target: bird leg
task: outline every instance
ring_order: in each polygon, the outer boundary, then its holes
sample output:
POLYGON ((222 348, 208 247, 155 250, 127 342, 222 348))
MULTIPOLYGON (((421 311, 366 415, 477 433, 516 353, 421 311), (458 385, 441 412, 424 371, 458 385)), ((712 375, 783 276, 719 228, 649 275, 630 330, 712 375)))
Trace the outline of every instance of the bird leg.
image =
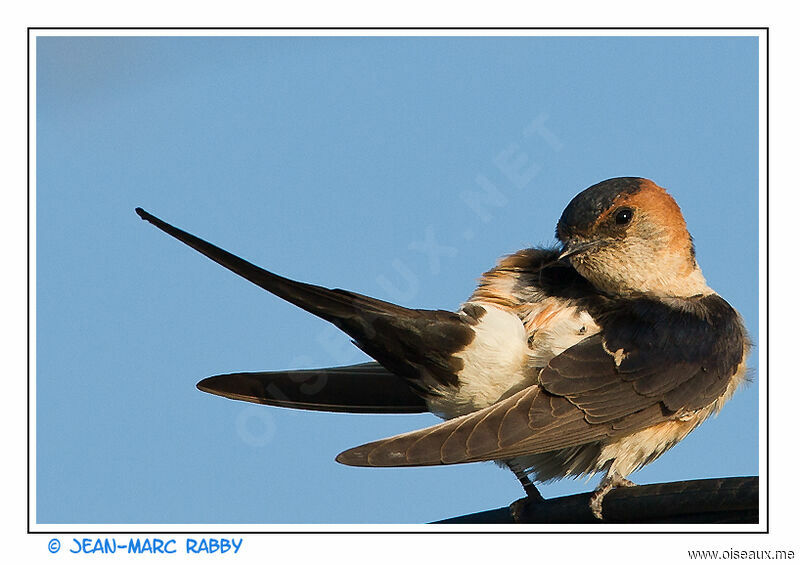
POLYGON ((607 474, 593 493, 590 499, 590 508, 593 514, 597 519, 602 520, 602 503, 605 496, 612 490, 619 487, 628 487, 637 486, 636 484, 615 472, 607 474))
POLYGON ((512 470, 524 489, 528 498, 536 502, 541 502, 545 500, 539 491, 537 487, 533 484, 528 475, 522 468, 509 462, 507 464, 510 470, 512 470))

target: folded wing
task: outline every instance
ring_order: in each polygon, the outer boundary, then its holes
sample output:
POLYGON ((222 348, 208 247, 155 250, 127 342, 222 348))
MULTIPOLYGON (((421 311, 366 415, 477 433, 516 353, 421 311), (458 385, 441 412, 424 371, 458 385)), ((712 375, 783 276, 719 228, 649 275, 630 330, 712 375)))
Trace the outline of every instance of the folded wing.
POLYGON ((546 452, 625 435, 709 405, 724 393, 743 360, 746 350, 746 338, 737 313, 719 297, 707 297, 678 309, 656 312, 658 305, 629 304, 626 308, 618 308, 604 317, 604 331, 581 342, 552 359, 546 368, 538 369, 538 383, 490 407, 431 427, 366 444, 343 452, 336 459, 341 463, 358 466, 407 466, 448 464, 507 459, 522 455, 546 452), (644 319, 635 319, 638 311, 644 312, 644 319))

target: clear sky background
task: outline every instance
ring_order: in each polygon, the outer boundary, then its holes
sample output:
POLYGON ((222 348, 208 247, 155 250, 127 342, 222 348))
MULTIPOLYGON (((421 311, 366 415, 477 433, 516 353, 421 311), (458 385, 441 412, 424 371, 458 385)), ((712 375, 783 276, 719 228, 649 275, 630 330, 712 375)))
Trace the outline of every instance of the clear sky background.
MULTIPOLYGON (((360 469, 338 465, 333 458, 347 447, 438 422, 432 415, 378 416, 301 412, 235 402, 196 391, 195 383, 203 377, 228 372, 341 365, 368 360, 338 329, 268 294, 141 221, 132 210, 137 206, 271 270, 307 282, 348 289, 413 307, 455 309, 471 292, 478 276, 500 256, 528 246, 554 243, 554 226, 564 206, 583 188, 612 176, 645 176, 668 188, 683 209, 708 283, 741 312, 755 345, 751 358, 753 384, 739 391, 721 413, 632 479, 643 483, 758 474, 758 232, 757 39, 740 38, 71 38, 37 39, 36 213, 37 229, 36 513, 39 523, 420 523, 503 506, 524 495, 512 474, 489 463, 421 469, 360 469), (481 208, 470 204, 478 193, 491 196, 481 208)), ((597 478, 544 485, 545 497, 581 492, 594 488, 597 478)))

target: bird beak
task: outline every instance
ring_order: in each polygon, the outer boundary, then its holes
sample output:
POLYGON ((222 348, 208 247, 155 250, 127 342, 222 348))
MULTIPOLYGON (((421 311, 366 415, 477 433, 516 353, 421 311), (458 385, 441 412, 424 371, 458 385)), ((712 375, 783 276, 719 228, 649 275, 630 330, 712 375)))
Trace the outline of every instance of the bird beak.
POLYGON ((562 252, 558 258, 559 261, 570 258, 570 257, 581 254, 606 245, 607 242, 603 240, 595 240, 579 242, 572 240, 567 241, 562 252))

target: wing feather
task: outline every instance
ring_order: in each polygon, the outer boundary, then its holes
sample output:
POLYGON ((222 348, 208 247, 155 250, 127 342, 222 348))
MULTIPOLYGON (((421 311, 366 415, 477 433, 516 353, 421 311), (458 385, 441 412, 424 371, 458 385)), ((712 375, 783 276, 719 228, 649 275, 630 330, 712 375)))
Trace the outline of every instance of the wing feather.
POLYGON ((372 413, 419 413, 427 411, 426 403, 411 387, 407 381, 390 372, 377 363, 371 362, 350 366, 314 369, 224 374, 206 378, 196 385, 202 391, 236 400, 291 408, 337 412, 372 413))

